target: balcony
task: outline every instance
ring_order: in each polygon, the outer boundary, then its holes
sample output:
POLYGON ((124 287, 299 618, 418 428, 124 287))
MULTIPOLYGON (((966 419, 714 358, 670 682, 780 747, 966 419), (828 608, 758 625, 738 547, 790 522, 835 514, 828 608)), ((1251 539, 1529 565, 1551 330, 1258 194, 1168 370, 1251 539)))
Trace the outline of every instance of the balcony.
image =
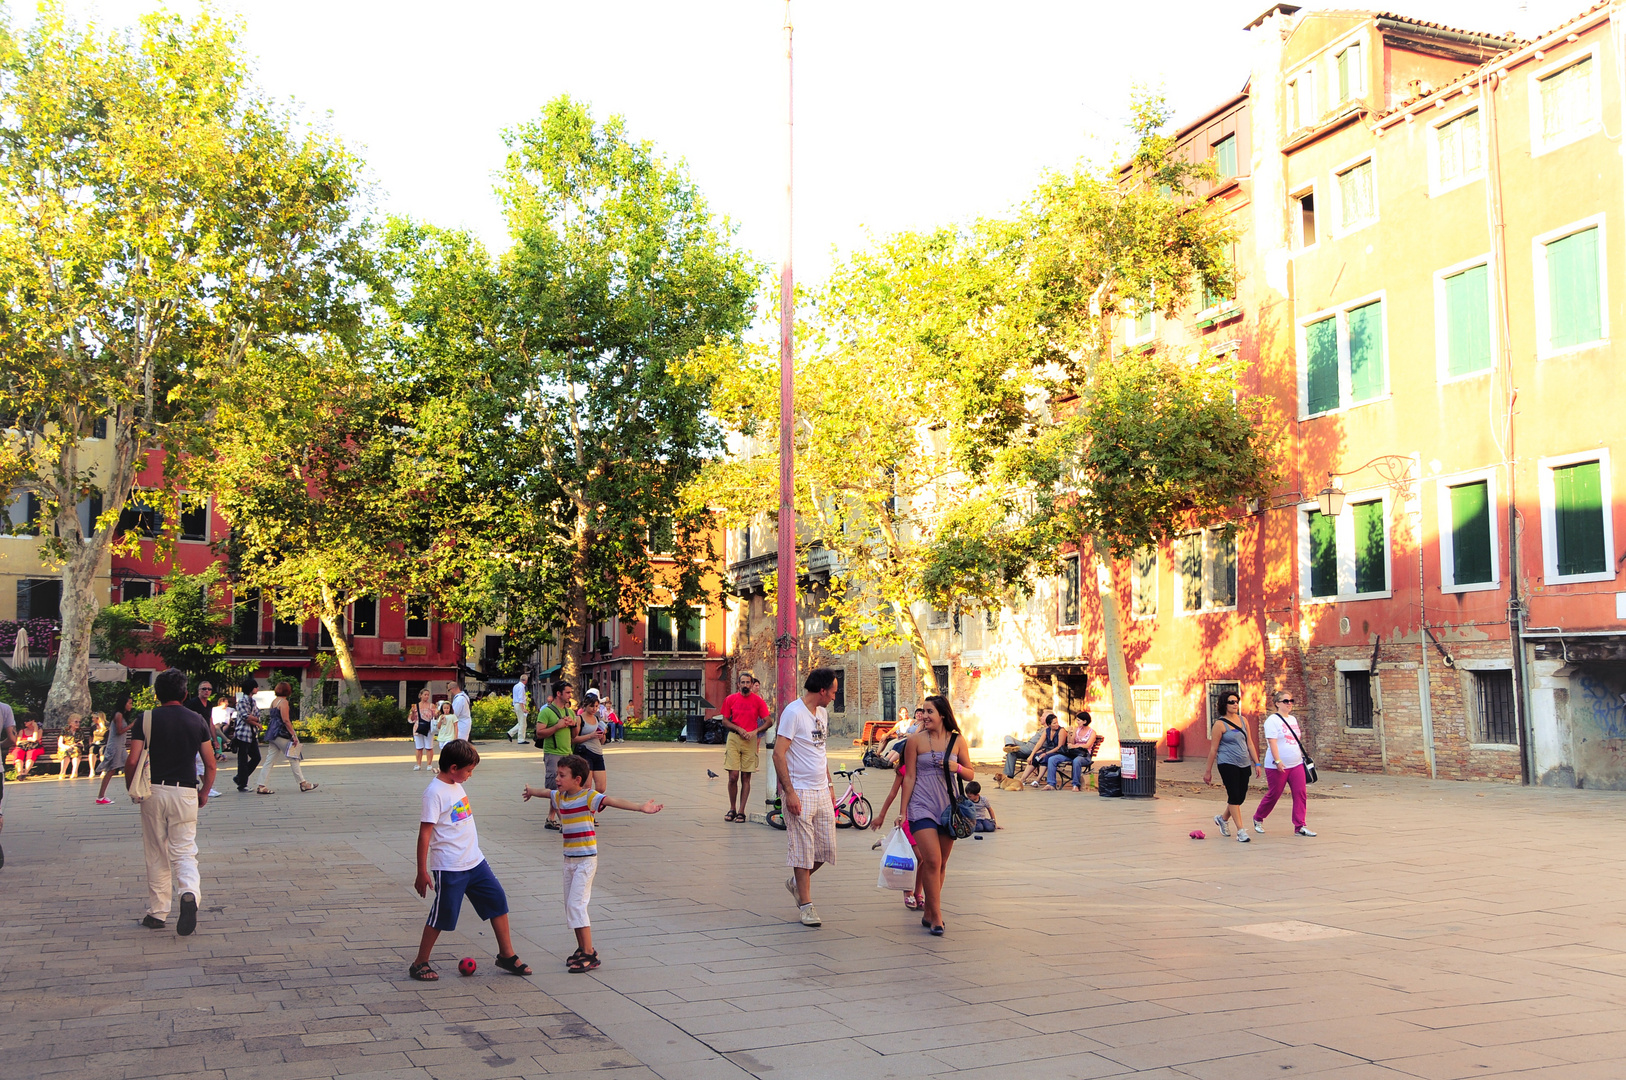
MULTIPOLYGON (((776 569, 778 562, 777 553, 762 554, 729 565, 730 582, 737 593, 745 595, 764 591, 763 578, 776 569)), ((806 578, 828 583, 831 574, 842 569, 842 561, 836 553, 822 546, 815 546, 808 554, 808 566, 806 578)))

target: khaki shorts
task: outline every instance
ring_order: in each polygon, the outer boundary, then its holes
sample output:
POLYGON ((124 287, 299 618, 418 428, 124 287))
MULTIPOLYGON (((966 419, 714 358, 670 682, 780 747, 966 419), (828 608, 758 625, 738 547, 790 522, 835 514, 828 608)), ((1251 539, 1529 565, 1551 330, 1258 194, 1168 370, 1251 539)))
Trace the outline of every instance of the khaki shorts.
POLYGON ((806 791, 796 790, 803 814, 794 815, 784 811, 788 840, 787 863, 788 867, 812 869, 815 863, 833 865, 836 860, 836 827, 830 788, 806 791))
POLYGON ((754 738, 747 738, 731 731, 726 740, 724 765, 726 771, 753 773, 760 770, 758 740, 754 738))

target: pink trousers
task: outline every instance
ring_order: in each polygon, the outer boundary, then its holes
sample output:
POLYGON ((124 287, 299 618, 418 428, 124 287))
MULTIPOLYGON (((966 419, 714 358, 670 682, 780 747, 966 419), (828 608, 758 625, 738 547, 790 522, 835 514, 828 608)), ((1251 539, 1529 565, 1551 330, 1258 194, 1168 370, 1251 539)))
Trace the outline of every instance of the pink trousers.
POLYGON ((1292 819, 1295 830, 1307 824, 1307 789, 1305 769, 1301 764, 1286 769, 1278 768, 1266 768, 1267 793, 1258 805, 1253 816, 1255 822, 1261 822, 1270 815, 1286 787, 1290 787, 1292 792, 1292 819))

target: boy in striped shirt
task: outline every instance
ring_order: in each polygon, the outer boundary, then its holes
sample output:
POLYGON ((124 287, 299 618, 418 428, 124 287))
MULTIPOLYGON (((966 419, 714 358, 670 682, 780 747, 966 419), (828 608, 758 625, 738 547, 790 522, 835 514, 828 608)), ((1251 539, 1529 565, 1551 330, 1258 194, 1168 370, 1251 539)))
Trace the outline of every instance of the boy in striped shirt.
POLYGON ((563 884, 568 925, 574 930, 578 948, 567 960, 567 970, 572 973, 583 973, 600 967, 600 961, 593 947, 588 909, 597 860, 596 814, 606 807, 652 814, 660 812, 664 807, 650 799, 642 804, 601 794, 591 787, 589 763, 579 755, 563 756, 557 763, 557 789, 525 787, 522 798, 527 801, 534 797, 548 798, 550 808, 560 817, 564 852, 563 884))

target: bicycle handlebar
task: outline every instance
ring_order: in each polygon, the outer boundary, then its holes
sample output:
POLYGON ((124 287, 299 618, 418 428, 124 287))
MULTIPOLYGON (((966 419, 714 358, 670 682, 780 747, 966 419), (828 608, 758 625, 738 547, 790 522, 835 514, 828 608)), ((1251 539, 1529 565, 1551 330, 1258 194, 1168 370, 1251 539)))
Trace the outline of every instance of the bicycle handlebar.
POLYGON ((863 767, 851 770, 834 770, 832 775, 837 776, 846 776, 850 777, 860 774, 867 770, 863 767))

